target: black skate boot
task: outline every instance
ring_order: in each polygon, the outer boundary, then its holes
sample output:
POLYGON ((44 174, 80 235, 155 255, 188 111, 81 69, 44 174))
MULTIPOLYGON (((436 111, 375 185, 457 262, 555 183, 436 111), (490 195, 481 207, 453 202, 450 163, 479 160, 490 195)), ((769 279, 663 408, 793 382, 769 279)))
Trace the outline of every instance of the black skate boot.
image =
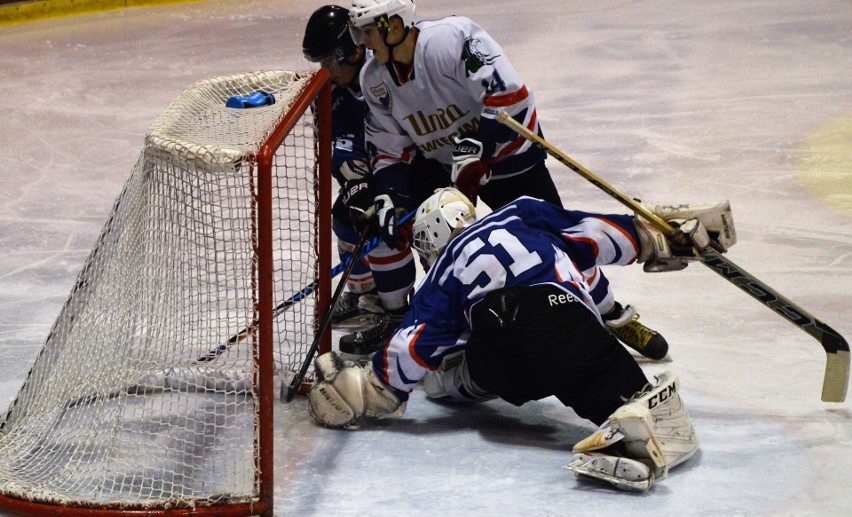
POLYGON ((357 293, 349 291, 343 292, 334 307, 331 318, 332 323, 340 323, 344 321, 366 313, 373 313, 382 312, 381 303, 375 290, 364 293, 357 293))
POLYGON ((618 302, 610 312, 603 316, 607 329, 624 344, 644 356, 654 360, 661 360, 666 356, 668 349, 668 343, 662 335, 642 324, 639 320, 639 316, 631 306, 623 307, 618 302))
POLYGON ((383 347, 393 334, 405 314, 408 308, 407 307, 395 311, 387 312, 376 316, 374 324, 366 329, 349 334, 342 337, 339 342, 339 351, 344 354, 355 356, 369 356, 383 347))

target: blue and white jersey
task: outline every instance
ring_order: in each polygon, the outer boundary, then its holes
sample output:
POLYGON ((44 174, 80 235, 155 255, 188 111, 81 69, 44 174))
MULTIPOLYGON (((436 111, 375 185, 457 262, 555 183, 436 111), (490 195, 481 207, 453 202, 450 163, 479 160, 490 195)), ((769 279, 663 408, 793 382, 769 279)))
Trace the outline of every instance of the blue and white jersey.
POLYGON ((373 366, 377 374, 404 399, 423 376, 439 367, 444 357, 464 347, 471 332, 469 309, 489 292, 505 287, 550 284, 557 286, 585 306, 600 319, 596 282, 600 277, 598 265, 628 265, 635 261, 639 252, 639 238, 634 227, 632 215, 606 215, 564 210, 546 202, 528 197, 521 198, 466 228, 446 246, 417 290, 410 310, 385 348, 373 356, 373 366))
POLYGON ((332 141, 333 145, 332 162, 332 173, 342 187, 345 180, 339 172, 339 168, 342 162, 349 159, 357 159, 369 164, 369 160, 365 146, 365 140, 364 123, 369 109, 362 95, 349 88, 336 85, 332 87, 332 141))

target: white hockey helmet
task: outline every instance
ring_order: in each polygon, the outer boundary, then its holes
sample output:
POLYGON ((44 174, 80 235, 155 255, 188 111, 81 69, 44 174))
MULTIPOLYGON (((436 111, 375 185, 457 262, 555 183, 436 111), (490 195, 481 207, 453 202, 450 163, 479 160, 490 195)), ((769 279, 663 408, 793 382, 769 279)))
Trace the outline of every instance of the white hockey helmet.
POLYGON ((349 15, 350 19, 350 23, 352 27, 359 28, 371 24, 376 24, 382 29, 381 23, 387 23, 392 16, 396 15, 401 18, 405 27, 413 27, 415 20, 415 0, 352 0, 352 4, 349 15))
POLYGON ((476 221, 476 215, 475 208, 469 198, 456 189, 448 187, 439 189, 422 203, 417 209, 413 226, 413 246, 420 256, 429 266, 433 264, 442 250, 463 228, 476 221))

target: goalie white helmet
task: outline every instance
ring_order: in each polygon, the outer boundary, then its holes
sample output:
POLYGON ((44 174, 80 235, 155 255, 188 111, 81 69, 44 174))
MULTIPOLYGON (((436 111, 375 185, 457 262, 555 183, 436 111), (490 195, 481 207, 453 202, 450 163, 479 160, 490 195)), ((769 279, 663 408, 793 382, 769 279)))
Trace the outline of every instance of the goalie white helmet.
POLYGON ((415 20, 415 4, 414 0, 352 0, 350 12, 350 21, 352 26, 356 28, 360 28, 370 24, 376 24, 380 30, 387 27, 386 25, 390 18, 395 15, 401 18, 405 27, 413 27, 415 20), (385 27, 381 26, 385 23, 385 27))
POLYGON ((423 260, 431 267, 446 244, 466 226, 476 221, 475 207, 467 197, 458 190, 449 187, 437 190, 418 207, 413 228, 413 246, 423 260))

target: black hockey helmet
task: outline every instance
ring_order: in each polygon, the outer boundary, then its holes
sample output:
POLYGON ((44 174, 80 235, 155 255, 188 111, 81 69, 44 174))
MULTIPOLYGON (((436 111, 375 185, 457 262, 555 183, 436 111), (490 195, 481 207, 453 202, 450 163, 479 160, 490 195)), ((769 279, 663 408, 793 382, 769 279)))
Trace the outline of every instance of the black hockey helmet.
POLYGON ((352 39, 348 29, 349 11, 341 6, 333 5, 326 5, 316 10, 311 16, 307 24, 303 41, 303 51, 305 58, 312 62, 319 62, 332 55, 337 63, 341 63, 355 51, 356 46, 352 39))

